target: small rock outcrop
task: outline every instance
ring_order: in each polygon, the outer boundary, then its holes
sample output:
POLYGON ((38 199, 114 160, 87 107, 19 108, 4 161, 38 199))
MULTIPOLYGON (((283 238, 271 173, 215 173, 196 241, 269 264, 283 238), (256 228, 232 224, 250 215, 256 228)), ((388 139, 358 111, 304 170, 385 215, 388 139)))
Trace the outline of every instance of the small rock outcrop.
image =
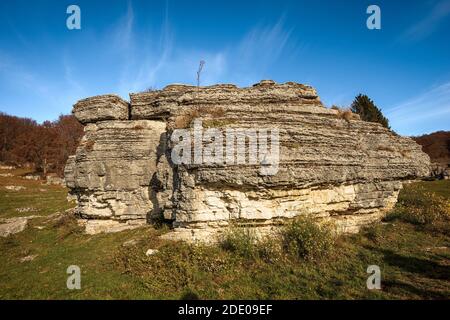
POLYGON ((79 101, 73 111, 75 116, 82 124, 93 123, 105 120, 128 120, 129 114, 128 103, 124 101, 117 95, 105 95, 101 96, 97 96, 84 99, 79 101))
POLYGON ((7 237, 13 234, 15 234, 21 232, 25 230, 28 224, 28 220, 34 217, 32 216, 30 217, 17 217, 5 219, 0 219, 0 237, 7 237))
POLYGON ((136 225, 155 219, 164 219, 172 222, 173 230, 168 236, 173 239, 209 241, 231 223, 268 232, 286 221, 299 215, 308 213, 324 219, 332 219, 342 232, 356 232, 360 226, 378 219, 395 204, 403 181, 424 177, 429 174, 429 158, 413 140, 399 136, 378 124, 361 121, 356 117, 342 117, 340 112, 323 106, 313 87, 290 82, 281 85, 267 79, 249 88, 238 88, 233 85, 217 85, 206 87, 171 85, 159 91, 131 94, 129 103, 112 94, 82 100, 74 105, 73 113, 85 127, 85 134, 75 156, 70 157, 65 169, 65 180, 72 196, 77 198, 79 216, 90 221, 106 220, 136 225), (178 148, 183 141, 185 148, 178 148))
POLYGON ((448 165, 443 164, 439 163, 431 163, 431 177, 435 179, 442 179, 446 180, 450 179, 450 166, 448 165))

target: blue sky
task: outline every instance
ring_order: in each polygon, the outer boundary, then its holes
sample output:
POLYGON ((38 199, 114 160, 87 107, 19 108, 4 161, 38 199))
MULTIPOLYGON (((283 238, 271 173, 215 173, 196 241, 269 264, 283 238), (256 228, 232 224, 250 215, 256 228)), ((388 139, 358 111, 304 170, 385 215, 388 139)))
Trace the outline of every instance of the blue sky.
POLYGON ((79 99, 97 94, 116 93, 127 99, 129 93, 152 87, 161 88, 170 83, 196 83, 195 76, 200 59, 206 61, 202 77, 202 86, 217 83, 234 83, 240 86, 249 86, 263 79, 272 79, 278 82, 293 81, 313 85, 326 105, 349 105, 358 92, 370 96, 389 118, 393 129, 403 135, 415 135, 440 130, 450 130, 450 0, 394 1, 286 1, 242 0, 177 1, 171 0, 135 1, 40 1, 4 0, 0 3, 0 111, 41 121, 56 119, 60 113, 70 113, 72 105, 79 99), (68 30, 66 26, 67 6, 75 4, 81 8, 81 30, 68 30), (366 28, 367 6, 375 4, 381 8, 381 30, 370 30, 366 28))

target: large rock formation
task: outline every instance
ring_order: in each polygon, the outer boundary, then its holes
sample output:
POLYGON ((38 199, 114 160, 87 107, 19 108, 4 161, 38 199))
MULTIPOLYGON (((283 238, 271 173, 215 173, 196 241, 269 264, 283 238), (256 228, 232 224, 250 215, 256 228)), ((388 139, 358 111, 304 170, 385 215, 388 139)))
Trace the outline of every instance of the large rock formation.
POLYGON ((397 135, 378 124, 366 122, 337 110, 325 108, 312 87, 294 83, 276 84, 272 81, 262 81, 250 88, 238 88, 233 85, 218 85, 200 88, 184 85, 171 85, 160 91, 132 94, 129 104, 116 96, 108 95, 82 100, 74 106, 73 114, 85 125, 85 135, 74 157, 70 158, 66 167, 66 183, 77 200, 79 216, 88 219, 106 219, 129 224, 161 218, 172 221, 174 229, 168 236, 172 238, 191 240, 213 240, 211 236, 231 223, 268 230, 293 217, 309 213, 322 218, 333 219, 342 231, 354 232, 362 225, 378 219, 395 204, 402 182, 429 175, 429 158, 413 140, 397 135), (183 128, 187 128, 193 150, 185 149, 178 155, 183 128), (231 141, 234 149, 220 148, 231 141), (183 163, 176 159, 184 152, 183 163))

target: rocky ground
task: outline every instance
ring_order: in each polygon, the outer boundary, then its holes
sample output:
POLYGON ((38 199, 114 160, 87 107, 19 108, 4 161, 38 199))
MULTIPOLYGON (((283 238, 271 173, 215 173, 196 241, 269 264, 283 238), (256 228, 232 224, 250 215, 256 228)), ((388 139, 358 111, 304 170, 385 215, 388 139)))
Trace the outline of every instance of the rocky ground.
MULTIPOLYGON (((435 227, 410 223, 395 218, 369 227, 357 235, 342 236, 333 244, 334 249, 327 258, 314 261, 293 258, 268 246, 263 250, 253 251, 244 245, 238 250, 227 247, 195 247, 185 244, 162 240, 159 236, 167 232, 167 226, 151 226, 109 234, 86 235, 70 214, 71 203, 66 200, 66 189, 59 186, 48 186, 39 181, 23 179, 24 170, 0 170, 0 230, 10 229, 9 234, 0 237, 0 299, 137 299, 224 298, 289 299, 442 299, 450 297, 450 226, 448 222, 435 227), (382 272, 382 290, 368 290, 366 286, 368 265, 379 265, 382 272), (67 290, 67 267, 78 264, 82 273, 80 290, 67 290), (12 189, 5 186, 22 186, 22 189, 12 189), (15 228, 4 227, 13 223, 15 228)), ((422 182, 426 190, 450 199, 450 181, 422 182)), ((401 192, 401 198, 408 199, 408 190, 401 192)))

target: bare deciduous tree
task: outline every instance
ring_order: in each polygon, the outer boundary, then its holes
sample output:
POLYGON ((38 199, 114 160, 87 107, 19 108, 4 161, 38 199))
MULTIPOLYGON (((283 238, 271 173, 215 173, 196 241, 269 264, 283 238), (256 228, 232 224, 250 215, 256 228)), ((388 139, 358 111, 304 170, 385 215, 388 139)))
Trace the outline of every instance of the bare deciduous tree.
POLYGON ((47 121, 42 124, 38 124, 33 119, 14 117, 0 112, 0 162, 11 164, 18 166, 25 166, 30 165, 37 171, 45 175, 50 172, 62 175, 68 156, 74 153, 83 134, 83 127, 73 115, 62 115, 54 122, 47 121))
POLYGON ((197 72, 197 87, 201 86, 200 85, 200 79, 201 73, 205 64, 205 61, 203 60, 201 60, 199 64, 199 68, 197 72))

